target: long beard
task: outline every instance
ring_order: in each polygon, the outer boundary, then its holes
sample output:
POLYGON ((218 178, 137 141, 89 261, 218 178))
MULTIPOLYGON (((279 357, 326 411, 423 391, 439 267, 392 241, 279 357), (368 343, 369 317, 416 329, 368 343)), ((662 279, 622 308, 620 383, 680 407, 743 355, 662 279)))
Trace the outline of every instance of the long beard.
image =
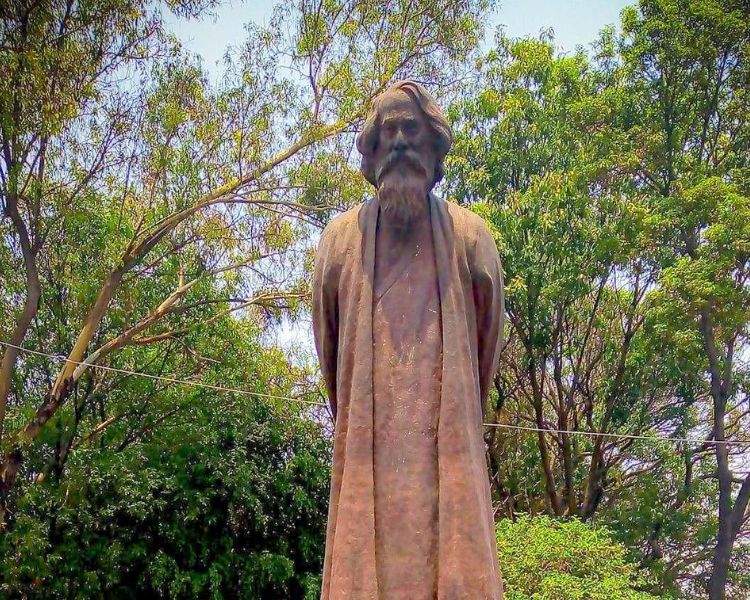
POLYGON ((412 227, 415 220, 426 212, 429 187, 426 185, 427 171, 417 153, 410 149, 404 152, 390 152, 378 167, 376 178, 378 182, 378 196, 383 215, 396 230, 403 233, 412 227))
POLYGON ((384 216, 396 229, 403 232, 410 229, 416 219, 425 213, 427 206, 427 194, 423 180, 418 177, 408 177, 395 176, 384 178, 378 190, 379 203, 384 216))

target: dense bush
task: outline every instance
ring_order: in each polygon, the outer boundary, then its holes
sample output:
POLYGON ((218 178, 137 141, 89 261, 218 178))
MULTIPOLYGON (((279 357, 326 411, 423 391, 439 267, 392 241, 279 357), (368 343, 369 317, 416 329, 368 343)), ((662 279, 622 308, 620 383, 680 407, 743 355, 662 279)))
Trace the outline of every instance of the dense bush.
POLYGON ((498 551, 505 585, 506 600, 652 600, 658 597, 638 590, 648 584, 634 565, 627 561, 627 548, 615 542, 606 530, 593 528, 577 519, 561 521, 545 516, 532 517, 521 516, 516 520, 504 519, 497 526, 498 551))
POLYGON ((68 476, 60 484, 52 480, 29 486, 19 504, 14 528, 0 540, 0 596, 44 598, 318 598, 319 592, 328 481, 328 442, 314 422, 286 415, 266 404, 252 402, 234 408, 206 403, 195 421, 162 432, 149 443, 131 445, 120 452, 80 449, 70 461, 68 476))

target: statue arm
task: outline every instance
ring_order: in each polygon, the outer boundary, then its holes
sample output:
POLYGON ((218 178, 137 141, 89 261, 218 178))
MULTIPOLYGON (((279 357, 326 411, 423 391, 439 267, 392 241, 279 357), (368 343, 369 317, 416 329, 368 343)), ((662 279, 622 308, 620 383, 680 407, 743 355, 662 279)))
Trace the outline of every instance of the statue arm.
POLYGON ((338 350, 338 271, 333 265, 335 257, 333 251, 332 237, 329 225, 324 231, 321 237, 316 254, 313 280, 312 299, 312 316, 315 344, 322 374, 328 395, 331 411, 335 422, 337 409, 336 396, 336 373, 338 350))
POLYGON ((487 226, 482 222, 478 234, 474 260, 473 281, 476 317, 478 348, 478 364, 481 408, 484 408, 492 381, 497 371, 503 332, 505 307, 504 302, 504 286, 501 262, 495 242, 487 226))

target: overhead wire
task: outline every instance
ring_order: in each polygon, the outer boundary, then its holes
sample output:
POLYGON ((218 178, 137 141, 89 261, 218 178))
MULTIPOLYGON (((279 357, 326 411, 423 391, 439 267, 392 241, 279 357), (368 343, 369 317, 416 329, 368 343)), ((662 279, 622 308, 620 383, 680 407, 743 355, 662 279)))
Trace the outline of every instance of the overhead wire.
POLYGON ((204 388, 222 392, 228 392, 271 399, 291 401, 316 405, 325 406, 325 403, 298 398, 274 395, 263 393, 194 381, 174 378, 103 365, 74 360, 63 355, 47 353, 15 345, 0 339, 0 345, 4 345, 31 354, 42 356, 67 362, 78 365, 86 365, 87 367, 124 374, 172 383, 204 388))
MULTIPOLYGON (((157 375, 104 365, 90 363, 75 360, 60 354, 53 354, 31 349, 0 340, 0 345, 13 348, 25 353, 32 354, 97 369, 172 383, 208 389, 215 391, 269 399, 295 402, 322 407, 327 407, 326 403, 296 397, 275 395, 189 380, 157 375)), ((582 435, 583 436, 638 440, 652 442, 671 442, 706 445, 750 446, 750 440, 710 440, 668 436, 652 436, 632 434, 542 428, 504 423, 482 423, 486 427, 554 434, 582 435)))

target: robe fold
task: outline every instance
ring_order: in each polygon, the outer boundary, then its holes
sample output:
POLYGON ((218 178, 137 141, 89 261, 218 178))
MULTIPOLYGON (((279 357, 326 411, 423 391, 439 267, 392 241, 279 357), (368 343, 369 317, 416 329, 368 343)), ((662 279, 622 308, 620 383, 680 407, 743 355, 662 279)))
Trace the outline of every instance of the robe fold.
MULTIPOLYGON (((430 194, 429 216, 437 298, 424 310, 438 310, 441 348, 430 342, 420 356, 419 368, 429 373, 434 366, 436 386, 414 389, 415 408, 408 415, 427 436, 411 449, 406 445, 408 425, 395 423, 397 412, 387 404, 394 399, 409 400, 409 391, 388 392, 388 362, 375 358, 375 352, 397 346, 382 330, 387 325, 395 326, 384 301, 399 284, 399 272, 375 276, 378 205, 377 196, 337 217, 324 230, 318 247, 313 285, 313 324, 316 346, 335 422, 332 476, 321 599, 326 600, 388 600, 411 585, 425 593, 419 582, 429 581, 433 591, 427 596, 440 600, 500 600, 503 596, 497 554, 481 423, 484 403, 497 366, 504 315, 503 282, 499 257, 491 234, 480 216, 430 194), (424 508, 432 526, 419 541, 426 551, 425 574, 397 568, 401 559, 416 565, 418 556, 398 542, 397 522, 381 520, 394 506, 387 501, 394 481, 392 470, 400 451, 417 453, 407 463, 427 486, 434 480, 435 493, 412 496, 403 515, 405 527, 420 523, 415 506, 424 508), (434 436, 430 436, 429 410, 437 411, 434 436), (434 404, 419 412, 417 402, 433 402, 431 390, 435 390, 434 404), (431 359, 439 364, 424 366, 431 359)), ((411 336, 432 335, 435 323, 415 324, 410 312, 411 336)))
POLYGON ((373 400, 376 563, 380 597, 392 600, 434 600, 437 583, 438 491, 437 431, 440 403, 442 342, 439 293, 430 218, 417 218, 408 236, 400 236, 386 224, 381 210, 376 234, 373 312, 373 400))

